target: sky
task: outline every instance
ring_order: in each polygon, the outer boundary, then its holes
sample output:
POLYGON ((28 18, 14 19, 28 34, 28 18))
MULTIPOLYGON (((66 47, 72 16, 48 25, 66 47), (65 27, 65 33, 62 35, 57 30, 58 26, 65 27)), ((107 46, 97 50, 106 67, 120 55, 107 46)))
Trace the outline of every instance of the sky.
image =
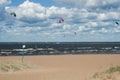
POLYGON ((0 42, 116 42, 120 41, 120 5, 120 0, 0 0, 0 42), (64 18, 64 21, 60 23, 58 22, 60 18, 64 18), (11 13, 15 12, 16 16, 17 17, 15 17, 9 13, 11 13), (119 24, 116 24, 117 21, 119 24))

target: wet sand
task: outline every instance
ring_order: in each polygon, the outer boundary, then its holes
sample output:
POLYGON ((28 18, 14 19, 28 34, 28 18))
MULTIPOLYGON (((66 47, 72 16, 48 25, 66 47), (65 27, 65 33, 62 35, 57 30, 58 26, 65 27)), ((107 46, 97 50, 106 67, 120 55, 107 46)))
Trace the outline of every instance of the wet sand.
MULTIPOLYGON (((24 62, 30 62, 30 63, 38 65, 39 66, 35 69, 30 69, 22 71, 14 72, 0 72, 0 80, 88 80, 90 76, 91 76, 96 72, 102 71, 107 69, 108 68, 112 66, 115 66, 120 65, 120 54, 109 55, 105 54, 106 55, 100 55, 92 54, 90 55, 60 55, 42 56, 25 56, 24 58, 24 62)), ((21 61, 21 56, 9 56, 7 57, 0 57, 0 61, 4 60, 11 61, 21 61)))

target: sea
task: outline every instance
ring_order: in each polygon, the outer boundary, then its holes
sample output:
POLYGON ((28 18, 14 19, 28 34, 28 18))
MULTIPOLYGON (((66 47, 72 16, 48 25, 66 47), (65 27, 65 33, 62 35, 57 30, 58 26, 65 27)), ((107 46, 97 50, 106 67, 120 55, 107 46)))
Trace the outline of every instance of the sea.
POLYGON ((0 42, 0 56, 12 56, 27 55, 25 56, 30 55, 58 55, 73 54, 73 55, 76 54, 120 54, 120 42, 0 42))

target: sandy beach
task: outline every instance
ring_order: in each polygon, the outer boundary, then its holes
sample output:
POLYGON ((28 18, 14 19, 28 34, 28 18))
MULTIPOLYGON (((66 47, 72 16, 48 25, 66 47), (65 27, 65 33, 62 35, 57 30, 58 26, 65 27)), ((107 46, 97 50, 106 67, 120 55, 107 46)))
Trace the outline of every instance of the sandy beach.
MULTIPOLYGON (((24 62, 30 62, 30 63, 38 65, 38 67, 33 69, 23 70, 25 71, 9 72, 0 72, 0 80, 88 80, 90 76, 91 76, 96 72, 98 72, 106 69, 112 66, 115 66, 120 65, 120 55, 118 54, 110 55, 104 54, 106 55, 101 54, 103 55, 98 54, 100 55, 90 54, 92 55, 60 55, 42 56, 25 56, 24 58, 24 62)), ((10 56, 6 57, 0 57, 0 61, 17 61, 21 61, 21 56, 10 56)))

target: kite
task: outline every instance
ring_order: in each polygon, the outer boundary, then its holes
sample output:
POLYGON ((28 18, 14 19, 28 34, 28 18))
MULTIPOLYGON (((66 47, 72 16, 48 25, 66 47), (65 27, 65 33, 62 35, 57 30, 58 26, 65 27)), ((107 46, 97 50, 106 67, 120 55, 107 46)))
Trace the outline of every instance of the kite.
POLYGON ((13 16, 16 17, 16 13, 15 12, 12 12, 9 14, 13 16))
POLYGON ((118 22, 114 22, 118 25, 120 24, 118 22))
POLYGON ((58 23, 60 23, 64 22, 64 19, 63 18, 59 18, 58 23))
POLYGON ((75 36, 77 33, 78 32, 74 32, 75 36))

